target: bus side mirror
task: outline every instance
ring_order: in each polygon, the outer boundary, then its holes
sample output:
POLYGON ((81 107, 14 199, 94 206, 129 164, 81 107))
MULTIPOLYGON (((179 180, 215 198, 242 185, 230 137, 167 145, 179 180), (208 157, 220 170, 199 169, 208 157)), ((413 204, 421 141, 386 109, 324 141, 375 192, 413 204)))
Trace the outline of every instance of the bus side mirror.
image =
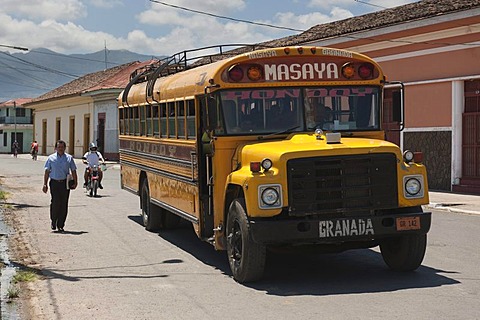
POLYGON ((402 111, 401 113, 402 107, 402 101, 401 92, 399 91, 393 91, 392 94, 392 113, 393 121, 396 122, 401 122, 402 120, 402 111))
POLYGON ((405 87, 403 83, 399 81, 392 82, 386 82, 386 87, 393 89, 392 92, 392 120, 398 123, 399 129, 392 129, 389 131, 402 131, 404 128, 404 101, 405 103, 404 97, 405 87))
POLYGON ((213 97, 208 97, 207 100, 207 126, 206 126, 209 131, 213 131, 216 128, 217 124, 217 112, 216 101, 213 97))

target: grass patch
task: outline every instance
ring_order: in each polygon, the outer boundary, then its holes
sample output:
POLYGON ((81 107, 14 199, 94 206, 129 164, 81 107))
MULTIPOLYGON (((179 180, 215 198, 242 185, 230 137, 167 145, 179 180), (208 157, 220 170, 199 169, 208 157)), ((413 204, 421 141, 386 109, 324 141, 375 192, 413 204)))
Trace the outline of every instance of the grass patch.
POLYGON ((14 286, 10 286, 7 291, 7 296, 9 299, 18 298, 19 296, 19 290, 18 288, 14 286))
POLYGON ((5 191, 0 190, 0 201, 6 201, 9 195, 9 193, 5 191))
POLYGON ((30 282, 34 281, 38 279, 38 275, 33 271, 27 270, 19 270, 21 271, 17 271, 13 278, 13 282, 15 283, 22 282, 30 282))

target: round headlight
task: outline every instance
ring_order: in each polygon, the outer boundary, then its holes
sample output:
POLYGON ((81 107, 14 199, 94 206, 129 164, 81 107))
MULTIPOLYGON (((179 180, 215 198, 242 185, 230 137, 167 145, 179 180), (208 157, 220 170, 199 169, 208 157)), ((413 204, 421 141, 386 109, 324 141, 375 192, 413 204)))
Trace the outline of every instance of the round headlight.
POLYGON ((271 205, 273 205, 278 201, 279 197, 278 191, 272 188, 267 188, 262 192, 261 197, 262 201, 267 205, 273 206, 271 205))
POLYGON ((405 152, 404 150, 403 156, 406 163, 411 162, 414 158, 414 153, 412 151, 408 150, 406 150, 405 152))
POLYGON ((270 159, 266 158, 262 160, 261 165, 265 171, 268 171, 273 165, 272 161, 270 159))
POLYGON ((412 179, 408 179, 405 183, 405 188, 406 192, 410 195, 415 195, 419 193, 421 189, 421 184, 419 180, 415 178, 410 178, 412 179))

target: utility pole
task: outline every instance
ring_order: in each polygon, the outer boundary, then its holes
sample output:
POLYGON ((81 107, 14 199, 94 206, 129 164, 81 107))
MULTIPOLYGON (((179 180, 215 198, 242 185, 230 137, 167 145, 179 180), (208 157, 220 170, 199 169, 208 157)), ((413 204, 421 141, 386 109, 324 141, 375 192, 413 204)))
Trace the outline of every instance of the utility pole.
POLYGON ((108 69, 107 62, 107 53, 106 40, 104 40, 104 48, 105 64, 105 70, 108 69))
POLYGON ((13 103, 14 107, 14 138, 16 142, 17 140, 17 130, 16 113, 16 102, 14 99, 13 103))

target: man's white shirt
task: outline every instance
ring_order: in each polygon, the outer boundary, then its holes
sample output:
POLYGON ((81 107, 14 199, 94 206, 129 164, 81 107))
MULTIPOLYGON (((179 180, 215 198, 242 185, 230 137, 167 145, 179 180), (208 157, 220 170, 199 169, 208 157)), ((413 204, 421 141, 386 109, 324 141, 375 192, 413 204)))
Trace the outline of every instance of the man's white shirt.
POLYGON ((91 152, 93 151, 88 151, 90 152, 85 153, 84 158, 86 158, 89 167, 93 167, 95 165, 99 166, 100 162, 99 159, 102 159, 103 162, 103 157, 101 153, 97 151, 91 152))

